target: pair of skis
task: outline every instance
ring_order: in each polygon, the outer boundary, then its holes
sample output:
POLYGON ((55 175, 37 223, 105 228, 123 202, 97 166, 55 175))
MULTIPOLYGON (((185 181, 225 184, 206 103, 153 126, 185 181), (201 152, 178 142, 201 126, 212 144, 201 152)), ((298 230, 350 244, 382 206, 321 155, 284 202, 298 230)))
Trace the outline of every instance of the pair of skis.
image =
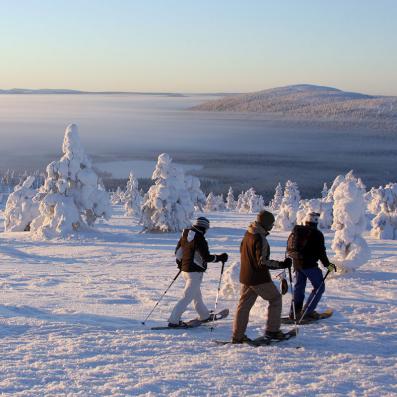
POLYGON ((168 330, 189 329, 199 327, 199 326, 211 323, 214 321, 218 321, 225 318, 229 315, 229 309, 225 309, 213 315, 211 315, 209 319, 206 320, 194 319, 187 321, 178 326, 168 327, 170 326, 160 326, 152 327, 149 329, 154 330, 168 330))

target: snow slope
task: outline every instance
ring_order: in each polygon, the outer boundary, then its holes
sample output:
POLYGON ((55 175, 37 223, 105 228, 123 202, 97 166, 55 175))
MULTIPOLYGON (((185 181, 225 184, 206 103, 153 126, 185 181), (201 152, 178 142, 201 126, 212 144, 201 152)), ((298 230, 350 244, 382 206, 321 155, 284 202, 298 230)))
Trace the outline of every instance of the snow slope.
POLYGON ((377 129, 383 129, 397 131, 397 97, 385 96, 375 96, 343 91, 335 88, 304 84, 276 88, 245 94, 236 95, 208 101, 194 107, 193 110, 211 111, 246 112, 263 113, 273 116, 309 122, 318 121, 331 121, 346 124, 358 124, 377 129))
MULTIPOLYGON (((0 233, 0 339, 2 358, 0 365, 0 394, 6 396, 308 396, 396 396, 396 330, 397 241, 368 240, 374 257, 368 264, 349 276, 330 280, 321 307, 334 307, 334 317, 317 324, 303 327, 299 337, 276 347, 216 346, 210 340, 230 338, 235 300, 220 299, 219 308, 230 307, 232 315, 218 325, 212 335, 206 326, 186 331, 151 331, 148 326, 163 324, 180 294, 183 283, 178 279, 145 327, 140 323, 177 272, 173 257, 177 234, 138 234, 139 228, 122 216, 122 210, 119 206, 110 222, 100 221, 97 233, 86 234, 77 240, 34 242, 27 233, 0 233)), ((214 226, 209 233, 210 246, 215 253, 226 251, 231 255, 230 264, 238 259, 239 242, 252 215, 214 213, 207 215, 214 226)), ((203 293, 210 308, 214 305, 220 265, 211 263, 204 280, 203 293)), ((253 337, 261 333, 264 323, 264 303, 258 302, 252 311, 248 334, 253 337)), ((287 233, 274 233, 269 237, 274 258, 283 258, 287 233)), ((289 296, 284 296, 284 311, 288 310, 289 296)), ((333 236, 330 232, 326 237, 328 247, 333 236)), ((191 310, 186 315, 187 319, 195 315, 191 310)))

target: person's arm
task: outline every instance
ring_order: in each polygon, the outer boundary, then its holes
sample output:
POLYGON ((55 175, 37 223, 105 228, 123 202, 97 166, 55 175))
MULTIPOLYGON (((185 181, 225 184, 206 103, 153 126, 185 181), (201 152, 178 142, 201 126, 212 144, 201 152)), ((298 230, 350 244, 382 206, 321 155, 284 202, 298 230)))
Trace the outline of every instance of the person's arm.
POLYGON ((330 264, 330 262, 327 256, 326 251, 325 242, 323 234, 320 231, 319 236, 319 259, 323 265, 323 266, 327 268, 330 264))
POLYGON ((210 254, 207 241, 206 241, 204 237, 198 237, 196 241, 196 249, 204 261, 208 263, 209 262, 217 262, 217 256, 215 255, 210 254))
POLYGON ((182 262, 183 252, 181 244, 182 239, 181 237, 175 249, 175 252, 176 262, 178 266, 178 268, 181 268, 182 262))
POLYGON ((266 268, 271 269, 280 269, 283 262, 281 262, 267 258, 268 255, 263 256, 263 243, 261 238, 257 238, 255 242, 255 254, 256 258, 257 268, 262 270, 266 268))

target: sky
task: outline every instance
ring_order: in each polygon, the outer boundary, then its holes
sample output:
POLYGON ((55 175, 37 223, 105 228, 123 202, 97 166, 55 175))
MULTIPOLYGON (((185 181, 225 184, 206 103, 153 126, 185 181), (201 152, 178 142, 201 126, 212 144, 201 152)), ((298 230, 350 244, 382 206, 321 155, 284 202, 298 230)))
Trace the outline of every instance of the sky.
POLYGON ((292 84, 309 83, 374 94, 397 95, 397 1, 393 0, 239 0, 107 0, 0 0, 0 88, 62 88, 98 91, 105 90, 165 92, 247 92, 292 84))

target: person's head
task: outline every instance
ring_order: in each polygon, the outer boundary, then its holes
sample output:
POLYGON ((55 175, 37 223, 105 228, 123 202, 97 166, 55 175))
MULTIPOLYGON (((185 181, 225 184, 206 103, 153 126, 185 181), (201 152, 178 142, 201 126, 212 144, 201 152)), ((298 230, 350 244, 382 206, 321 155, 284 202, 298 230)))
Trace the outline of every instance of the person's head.
POLYGON ((210 227, 210 221, 205 217, 198 217, 195 221, 193 225, 194 227, 199 229, 203 231, 204 234, 210 227))
POLYGON ((270 231, 273 227, 275 220, 274 216, 271 212, 264 210, 263 210, 258 213, 256 220, 257 223, 262 226, 265 230, 270 231))
POLYGON ((314 226, 317 227, 319 220, 320 214, 316 212, 310 212, 306 217, 305 221, 306 225, 310 226, 314 226))

